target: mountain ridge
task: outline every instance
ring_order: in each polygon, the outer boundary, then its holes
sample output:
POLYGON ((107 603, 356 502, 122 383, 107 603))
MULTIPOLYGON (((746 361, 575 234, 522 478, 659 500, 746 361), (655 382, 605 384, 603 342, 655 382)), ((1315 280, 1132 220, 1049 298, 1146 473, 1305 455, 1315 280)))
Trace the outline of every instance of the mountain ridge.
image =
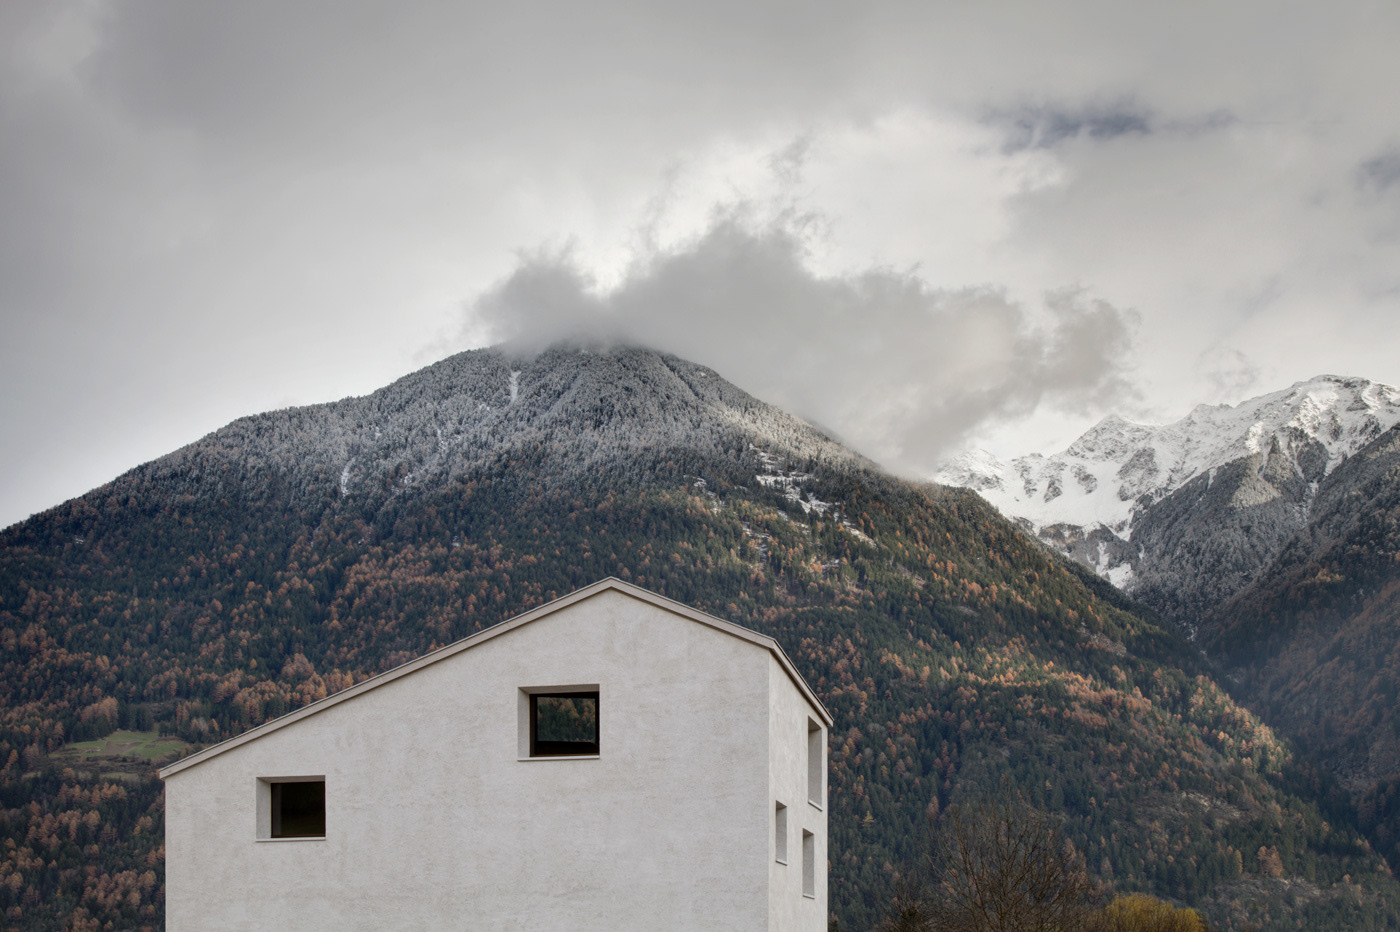
POLYGON ((724 428, 761 435, 782 445, 784 455, 860 461, 868 468, 876 468, 799 418, 763 403, 731 385, 709 369, 667 354, 626 347, 608 353, 576 348, 552 348, 522 357, 495 349, 466 351, 419 370, 367 395, 240 418, 179 450, 125 473, 114 482, 119 491, 153 485, 174 492, 206 482, 211 471, 219 477, 227 459, 241 459, 244 472, 278 467, 278 460, 308 461, 321 488, 291 488, 297 504, 320 503, 332 487, 345 496, 401 491, 430 477, 439 482, 524 446, 547 445, 565 425, 573 447, 553 464, 570 476, 585 472, 602 458, 670 446, 719 442, 724 428), (664 410, 646 412, 646 433, 624 428, 641 414, 632 395, 636 387, 650 390, 652 403, 664 410), (558 361, 567 354, 584 363, 570 369, 566 385, 558 361), (623 397, 614 400, 604 388, 624 384, 623 397))
POLYGON ((1288 537, 1302 528, 1319 486, 1342 462, 1400 422, 1400 390, 1364 379, 1324 375, 1233 405, 1199 405, 1179 421, 1160 426, 1137 424, 1110 414, 1056 455, 1031 454, 1004 462, 982 450, 956 458, 935 478, 972 489, 1054 548, 1086 564, 1118 586, 1184 624, 1194 624, 1201 611, 1234 593, 1256 563, 1267 562, 1288 537), (1228 479, 1229 492, 1217 510, 1235 512, 1254 506, 1270 506, 1267 520, 1274 524, 1260 553, 1245 561, 1233 580, 1212 580, 1210 593, 1190 593, 1190 582, 1155 579, 1171 553, 1199 543, 1201 536, 1180 526, 1198 511, 1196 504, 1215 493, 1216 478, 1228 479))

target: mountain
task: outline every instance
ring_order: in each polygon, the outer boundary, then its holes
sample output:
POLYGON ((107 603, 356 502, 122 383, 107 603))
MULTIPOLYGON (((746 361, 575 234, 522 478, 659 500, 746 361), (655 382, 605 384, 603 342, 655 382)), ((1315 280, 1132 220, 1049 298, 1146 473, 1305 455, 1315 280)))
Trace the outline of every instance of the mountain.
POLYGON ((958 801, 1011 779, 1037 807, 1057 817, 1095 875, 1123 891, 1144 890, 1201 908, 1220 928, 1393 928, 1400 924, 1400 887, 1360 833, 1357 813, 1331 782, 1218 685, 1194 648, 1175 630, 1137 612, 1113 587, 1035 544, 972 492, 897 480, 801 420, 753 398, 703 367, 645 349, 559 347, 529 358, 491 349, 456 355, 363 398, 248 417, 0 535, 0 911, 13 929, 157 927, 161 920, 160 792, 147 761, 219 740, 610 574, 776 637, 836 717, 830 745, 831 906, 843 929, 873 929, 901 872, 921 863, 931 819, 958 801))
POLYGON ((793 416, 755 400, 706 368, 655 353, 555 348, 529 360, 513 360, 501 353, 470 353, 416 372, 369 396, 241 419, 203 440, 129 473, 115 482, 114 493, 143 496, 164 504, 218 493, 318 510, 351 502, 369 511, 413 489, 438 489, 464 476, 490 472, 508 463, 525 469, 524 457, 542 466, 531 474, 553 487, 591 483, 590 477, 621 472, 641 481, 671 454, 685 459, 716 458, 736 464, 747 455, 741 444, 762 438, 777 455, 854 464, 860 458, 793 416))
POLYGON ((1148 427, 1109 417, 1055 457, 1024 456, 1006 465, 981 452, 963 456, 945 472, 950 481, 975 489, 1043 542, 1091 567, 1140 600, 1187 627, 1248 703, 1327 768, 1355 796, 1372 839, 1393 864, 1400 864, 1400 531, 1400 391, 1366 380, 1324 376, 1233 406, 1200 406, 1183 420, 1165 427, 1148 427))
POLYGON ((1315 496, 1307 524, 1257 578, 1212 613, 1205 624, 1211 635, 1209 646, 1251 702, 1327 766, 1356 797, 1372 839, 1393 865, 1400 864, 1400 427, 1394 427, 1337 468, 1315 496))
POLYGON ((1180 421, 1162 427, 1134 424, 1114 415, 1104 419, 1061 453, 1050 456, 1034 454, 1003 463, 981 450, 961 457, 945 468, 939 480, 973 489, 1044 542, 1088 566, 1138 600, 1190 627, 1249 584, 1309 522, 1314 503, 1337 468, 1400 421, 1400 390, 1362 379, 1321 376, 1236 405, 1199 406, 1180 421))

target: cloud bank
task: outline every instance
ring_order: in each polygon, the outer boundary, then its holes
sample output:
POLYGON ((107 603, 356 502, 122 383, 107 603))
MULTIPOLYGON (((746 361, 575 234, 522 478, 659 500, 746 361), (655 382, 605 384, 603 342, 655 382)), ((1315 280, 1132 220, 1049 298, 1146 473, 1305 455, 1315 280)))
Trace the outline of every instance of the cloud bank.
MULTIPOLYGON (((84 491, 245 413, 369 392, 432 358, 422 348, 455 327, 462 300, 554 268, 556 309, 568 320, 620 318, 625 331, 711 362, 751 389, 835 423, 842 404, 870 412, 877 446, 912 461, 965 430, 948 399, 960 398, 980 424, 1003 429, 973 439, 1003 455, 1059 449, 1103 413, 1170 421, 1195 405, 1332 371, 1399 382, 1400 111, 1391 100, 1400 77, 1400 5, 1372 0, 1238 0, 1209 9, 1173 2, 910 3, 903 0, 790 4, 529 0, 504 4, 347 0, 11 0, 0 4, 0 313, 0 525, 84 491), (618 302, 721 251, 713 207, 771 200, 777 193, 822 228, 787 245, 763 224, 746 223, 747 253, 779 262, 769 282, 806 311, 738 322, 779 342, 759 365, 701 330, 663 310, 623 312, 618 302), (1069 367, 1078 316, 1094 320, 1096 297, 1141 316, 1127 370, 1143 397, 1135 409, 1095 374, 1116 331, 1093 325, 1084 374, 1069 367), (838 398, 810 373, 817 361, 853 375, 838 398), (1076 417, 1056 412, 1106 396, 1104 406, 1076 417), (573 241, 521 262, 514 249, 573 241), (1026 360, 1027 384, 994 376, 1026 360), (833 311, 871 318, 865 333, 833 311), (911 321, 909 345, 888 331, 911 321)), ((492 340, 485 316, 469 327, 467 346, 492 340)))
POLYGON ((1085 409, 1130 394, 1122 367, 1131 345, 1132 315, 1079 290, 1050 292, 1036 308, 1014 301, 996 287, 945 289, 933 287, 915 272, 876 267, 838 276, 813 272, 808 263, 811 218, 789 216, 763 223, 726 211, 698 236, 637 260, 617 284, 602 289, 568 250, 525 254, 516 270, 473 303, 468 318, 496 339, 532 351, 561 340, 639 343, 706 364, 758 396, 822 424, 871 457, 900 470, 927 475, 942 456, 988 422, 1023 416, 1043 405, 1085 409))

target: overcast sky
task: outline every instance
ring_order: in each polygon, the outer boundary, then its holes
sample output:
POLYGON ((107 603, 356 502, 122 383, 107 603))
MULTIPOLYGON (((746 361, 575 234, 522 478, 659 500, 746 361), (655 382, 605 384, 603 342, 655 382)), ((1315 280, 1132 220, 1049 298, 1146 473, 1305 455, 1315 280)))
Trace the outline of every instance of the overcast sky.
POLYGON ((1006 454, 1059 449, 1110 410, 1143 421, 1177 419, 1198 402, 1235 401, 1328 371, 1400 384, 1400 4, 1381 2, 804 2, 385 3, 6 0, 0 7, 0 526, 61 502, 247 413, 365 393, 446 354, 511 338, 537 344, 577 333, 643 341, 709 365, 744 388, 819 422, 889 466, 917 475, 966 442, 1006 454))

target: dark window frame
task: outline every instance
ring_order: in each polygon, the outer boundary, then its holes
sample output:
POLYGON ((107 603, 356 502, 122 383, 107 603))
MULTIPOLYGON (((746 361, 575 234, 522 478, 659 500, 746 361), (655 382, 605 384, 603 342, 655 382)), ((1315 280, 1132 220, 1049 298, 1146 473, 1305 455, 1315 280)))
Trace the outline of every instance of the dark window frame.
POLYGON ((598 689, 587 691, 554 691, 532 692, 528 693, 529 753, 530 758, 545 757, 591 757, 600 755, 601 706, 598 689), (594 741, 551 741, 538 739, 538 700, 543 699, 591 699, 594 704, 594 741))

